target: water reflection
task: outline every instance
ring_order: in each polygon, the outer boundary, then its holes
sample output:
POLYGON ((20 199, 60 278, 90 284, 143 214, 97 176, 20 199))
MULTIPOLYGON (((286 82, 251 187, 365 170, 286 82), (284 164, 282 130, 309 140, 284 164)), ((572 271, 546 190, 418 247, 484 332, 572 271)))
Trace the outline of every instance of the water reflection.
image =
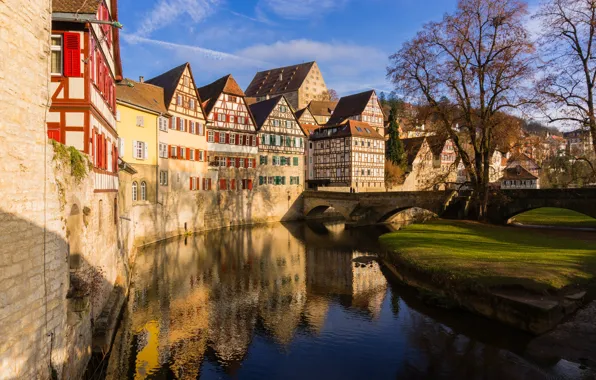
MULTIPOLYGON (((157 244, 139 255, 136 262, 133 290, 109 365, 109 377, 136 379, 257 378, 445 378, 490 378, 500 374, 521 373, 521 378, 542 375, 541 371, 509 351, 466 332, 460 332, 458 322, 451 323, 449 317, 431 316, 419 311, 415 299, 388 282, 376 258, 378 236, 385 231, 376 228, 347 230, 340 224, 277 224, 252 228, 216 231, 157 244)), ((497 335, 507 335, 519 342, 519 333, 503 328, 497 335)), ((481 319, 471 318, 472 323, 485 323, 481 319)))

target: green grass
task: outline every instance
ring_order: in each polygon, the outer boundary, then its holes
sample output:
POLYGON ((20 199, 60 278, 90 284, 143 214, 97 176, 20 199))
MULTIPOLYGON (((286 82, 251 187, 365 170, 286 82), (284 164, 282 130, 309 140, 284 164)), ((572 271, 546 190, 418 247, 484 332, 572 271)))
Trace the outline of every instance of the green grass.
POLYGON ((574 211, 556 208, 539 208, 519 215, 514 218, 514 222, 515 222, 527 225, 547 225, 554 226, 577 227, 589 227, 596 228, 596 219, 574 211))
POLYGON ((432 275, 435 280, 466 287, 481 287, 485 288, 518 285, 533 291, 555 291, 571 285, 592 282, 596 274, 596 236, 592 233, 587 233, 520 229, 512 227, 502 227, 469 222, 449 221, 435 221, 425 224, 414 224, 400 231, 381 236, 381 243, 396 252, 397 258, 425 273, 432 275))

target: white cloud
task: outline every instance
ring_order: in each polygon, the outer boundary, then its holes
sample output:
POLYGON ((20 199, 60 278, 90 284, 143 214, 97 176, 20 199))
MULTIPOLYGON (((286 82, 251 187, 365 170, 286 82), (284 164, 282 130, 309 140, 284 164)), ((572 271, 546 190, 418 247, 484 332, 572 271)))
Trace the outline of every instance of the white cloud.
POLYGON ((345 5, 350 0, 261 0, 257 8, 258 10, 261 5, 270 10, 279 16, 288 19, 292 19, 296 20, 305 19, 339 8, 345 5))
POLYGON ((175 21, 182 15, 188 15, 194 23, 200 22, 213 13, 222 0, 160 0, 157 4, 145 17, 135 34, 142 37, 147 37, 154 31, 162 28, 171 24, 175 21))

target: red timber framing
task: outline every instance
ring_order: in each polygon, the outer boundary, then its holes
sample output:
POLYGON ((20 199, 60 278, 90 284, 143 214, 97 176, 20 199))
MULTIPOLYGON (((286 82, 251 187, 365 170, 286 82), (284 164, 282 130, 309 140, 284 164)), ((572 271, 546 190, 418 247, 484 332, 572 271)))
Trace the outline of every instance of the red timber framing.
MULTIPOLYGON (((56 38, 59 44, 53 44, 54 48, 59 47, 61 60, 60 71, 51 74, 51 104, 48 117, 47 129, 48 137, 64 144, 71 143, 90 156, 94 166, 93 172, 114 177, 118 176, 117 132, 115 128, 115 113, 116 109, 115 78, 121 77, 121 65, 119 59, 119 33, 108 25, 95 28, 90 23, 74 22, 61 22, 53 25, 52 38, 56 38), (109 68, 107 54, 113 55, 114 59, 113 70, 109 68), (105 41, 111 53, 104 52, 105 45, 97 41, 105 41)), ((117 16, 117 5, 115 0, 104 0, 98 6, 97 16, 99 20, 115 20, 117 16), (112 1, 112 14, 111 16, 104 1, 112 1)), ((97 189, 94 191, 117 191, 117 189, 97 189)))

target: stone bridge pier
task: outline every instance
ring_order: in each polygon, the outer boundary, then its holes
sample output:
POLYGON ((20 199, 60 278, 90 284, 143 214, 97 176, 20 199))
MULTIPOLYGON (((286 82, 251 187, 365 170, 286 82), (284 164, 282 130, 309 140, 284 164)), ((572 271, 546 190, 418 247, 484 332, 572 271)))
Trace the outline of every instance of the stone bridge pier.
POLYGON ((331 207, 345 218, 348 223, 355 225, 368 225, 386 222, 400 212, 413 208, 420 208, 441 216, 455 193, 454 191, 403 192, 354 193, 347 193, 316 191, 305 191, 304 196, 304 216, 309 217, 320 215, 331 207))

